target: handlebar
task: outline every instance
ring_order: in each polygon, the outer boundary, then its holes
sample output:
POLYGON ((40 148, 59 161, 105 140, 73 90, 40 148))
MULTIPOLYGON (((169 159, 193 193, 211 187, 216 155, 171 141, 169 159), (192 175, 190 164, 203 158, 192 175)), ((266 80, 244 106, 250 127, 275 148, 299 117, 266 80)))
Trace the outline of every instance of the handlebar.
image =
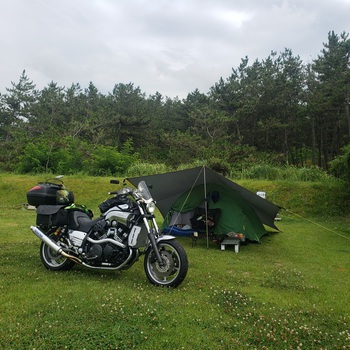
POLYGON ((112 191, 107 193, 110 195, 114 195, 118 194, 118 191, 112 191))

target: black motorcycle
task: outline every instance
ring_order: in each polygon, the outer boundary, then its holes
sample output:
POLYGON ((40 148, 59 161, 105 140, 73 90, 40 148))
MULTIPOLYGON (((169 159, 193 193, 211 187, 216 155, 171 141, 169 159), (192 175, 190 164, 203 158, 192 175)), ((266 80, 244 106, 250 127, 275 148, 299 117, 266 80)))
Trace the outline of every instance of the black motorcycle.
MULTIPOLYGON (((41 183, 29 190, 27 194, 28 204, 35 206, 37 211, 37 219, 36 226, 30 227, 34 234, 41 239, 40 256, 45 267, 50 270, 70 270, 76 263, 92 269, 117 270, 124 270, 129 268, 138 260, 140 255, 144 255, 144 268, 148 279, 153 285, 172 287, 180 285, 186 276, 188 268, 188 262, 186 252, 173 236, 160 234, 154 214, 156 207, 155 203, 145 182, 141 181, 136 189, 124 185, 122 189, 109 193, 112 197, 98 205, 102 215, 96 219, 92 219, 93 215, 85 206, 74 204, 74 196, 72 192, 67 190, 60 177, 41 183)), ((118 180, 111 180, 111 183, 118 184, 118 180)))

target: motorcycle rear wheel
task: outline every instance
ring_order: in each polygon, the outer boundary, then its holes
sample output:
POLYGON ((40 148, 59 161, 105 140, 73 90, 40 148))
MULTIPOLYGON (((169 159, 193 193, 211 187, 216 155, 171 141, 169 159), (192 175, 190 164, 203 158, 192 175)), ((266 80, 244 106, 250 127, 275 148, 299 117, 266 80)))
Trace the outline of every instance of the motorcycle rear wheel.
MULTIPOLYGON (((65 271, 69 270, 73 267, 75 263, 71 260, 65 257, 51 249, 48 245, 43 242, 42 241, 40 248, 40 257, 43 264, 47 269, 57 271, 65 271)), ((55 241, 55 236, 52 234, 48 236, 55 241)))
POLYGON ((159 286, 172 287, 176 287, 180 285, 186 276, 188 269, 188 261, 186 253, 182 246, 175 240, 168 241, 162 241, 156 244, 164 265, 160 265, 152 248, 145 253, 144 266, 147 278, 153 284, 159 286))

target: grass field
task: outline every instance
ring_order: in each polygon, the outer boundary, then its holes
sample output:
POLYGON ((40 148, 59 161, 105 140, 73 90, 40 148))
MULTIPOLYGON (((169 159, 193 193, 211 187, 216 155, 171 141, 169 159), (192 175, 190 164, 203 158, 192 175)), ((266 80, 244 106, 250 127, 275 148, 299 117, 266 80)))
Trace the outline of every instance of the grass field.
MULTIPOLYGON (((39 258, 39 240, 29 231, 29 226, 35 223, 35 211, 21 209, 27 189, 36 183, 37 178, 3 175, 0 182, 1 200, 0 223, 0 348, 7 349, 233 349, 350 349, 350 225, 346 218, 323 219, 297 216, 285 211, 281 212, 282 221, 277 224, 283 232, 273 233, 263 237, 262 244, 243 245, 238 255, 231 249, 222 251, 212 242, 207 250, 206 240, 199 240, 193 248, 189 238, 179 239, 188 254, 189 262, 188 276, 178 289, 157 288, 148 283, 143 268, 143 257, 129 270, 117 273, 92 271, 79 266, 68 272, 56 273, 45 269, 39 258)), ((87 179, 72 179, 74 193, 94 209, 109 189, 101 188, 99 184, 107 180, 87 179)))

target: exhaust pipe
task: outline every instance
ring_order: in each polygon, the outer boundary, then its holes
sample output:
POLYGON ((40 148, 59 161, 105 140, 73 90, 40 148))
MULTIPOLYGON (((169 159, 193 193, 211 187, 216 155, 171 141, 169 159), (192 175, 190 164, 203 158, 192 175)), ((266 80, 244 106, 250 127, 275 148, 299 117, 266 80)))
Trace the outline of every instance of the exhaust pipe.
POLYGON ((34 226, 30 226, 30 228, 37 237, 38 237, 54 251, 57 253, 62 254, 63 250, 63 249, 52 240, 39 229, 38 227, 34 226))
POLYGON ((37 237, 39 238, 54 251, 59 254, 60 254, 65 257, 72 260, 77 263, 81 264, 82 262, 80 259, 63 251, 62 247, 58 245, 51 239, 41 231, 38 227, 34 226, 30 226, 30 228, 37 237))
MULTIPOLYGON (((37 237, 39 238, 54 251, 59 254, 77 263, 90 268, 96 269, 115 270, 119 270, 121 269, 131 261, 133 256, 133 250, 129 248, 129 255, 127 259, 120 265, 116 267, 99 266, 97 267, 87 264, 81 260, 77 257, 69 254, 67 253, 58 245, 50 238, 36 226, 30 226, 30 228, 37 237)), ((134 262, 138 258, 139 254, 137 253, 134 257, 134 262)), ((94 242, 93 240, 90 241, 94 242)), ((120 246, 122 246, 121 243, 120 246)))

